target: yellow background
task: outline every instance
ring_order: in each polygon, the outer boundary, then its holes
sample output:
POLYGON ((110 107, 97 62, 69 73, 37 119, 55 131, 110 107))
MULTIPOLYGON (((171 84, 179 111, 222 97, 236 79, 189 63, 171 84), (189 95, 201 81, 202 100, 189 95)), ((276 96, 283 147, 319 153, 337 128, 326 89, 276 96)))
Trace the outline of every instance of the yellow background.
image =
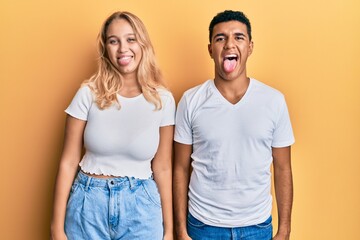
POLYGON ((51 214, 54 181, 62 145, 65 115, 64 111, 82 81, 90 76, 96 68, 96 37, 102 21, 112 12, 119 9, 133 12, 143 20, 153 41, 159 63, 177 101, 186 89, 213 77, 213 64, 207 53, 208 33, 208 24, 215 14, 226 9, 243 10, 251 20, 253 28, 254 52, 248 62, 248 74, 280 90, 286 95, 296 139, 293 149, 293 167, 295 191, 292 228, 292 239, 301 240, 360 239, 360 65, 360 2, 356 0, 308 0, 298 1, 276 0, 269 1, 191 0, 172 1, 128 0, 116 0, 98 1, 93 0, 63 1, 34 0, 30 1, 9 1, 0 2, 0 172, 0 238, 6 240, 31 240, 48 239, 51 214))

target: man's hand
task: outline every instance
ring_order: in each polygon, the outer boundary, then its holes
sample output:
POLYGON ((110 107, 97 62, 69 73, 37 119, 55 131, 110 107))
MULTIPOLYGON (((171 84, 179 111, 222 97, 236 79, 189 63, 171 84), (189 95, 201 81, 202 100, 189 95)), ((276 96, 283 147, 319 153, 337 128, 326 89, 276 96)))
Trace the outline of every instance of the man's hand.
POLYGON ((273 240, 289 240, 290 238, 290 234, 284 234, 278 233, 274 236, 273 240))
POLYGON ((193 240, 186 234, 182 235, 178 235, 176 239, 177 240, 193 240))

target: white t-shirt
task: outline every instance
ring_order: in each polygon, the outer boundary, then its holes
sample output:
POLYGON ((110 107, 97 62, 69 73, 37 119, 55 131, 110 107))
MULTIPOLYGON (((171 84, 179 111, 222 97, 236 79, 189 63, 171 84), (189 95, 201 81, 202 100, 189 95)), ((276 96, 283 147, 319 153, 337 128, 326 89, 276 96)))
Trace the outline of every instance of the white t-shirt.
POLYGON ((216 87, 213 80, 209 80, 204 83, 185 92, 179 103, 176 117, 175 136, 175 141, 184 144, 193 145, 192 162, 193 170, 191 176, 189 190, 189 211, 196 218, 208 225, 223 227, 237 227, 248 226, 264 222, 271 214, 272 203, 271 190, 271 176, 270 167, 272 163, 272 147, 286 147, 294 143, 294 137, 284 96, 278 91, 254 79, 250 79, 250 84, 243 98, 236 104, 232 104, 223 97, 216 87))
POLYGON ((174 125, 175 111, 175 102, 173 96, 168 90, 158 89, 162 102, 162 110, 155 110, 154 104, 148 102, 142 94, 132 98, 127 98, 117 95, 121 108, 116 105, 114 105, 101 111, 93 99, 96 99, 88 86, 83 86, 78 90, 71 103, 65 112, 76 118, 87 122, 84 132, 84 144, 86 151, 79 165, 84 172, 95 174, 118 176, 126 176, 144 179, 151 177, 152 173, 151 166, 151 162, 157 150, 159 142, 159 128, 163 126, 174 125))

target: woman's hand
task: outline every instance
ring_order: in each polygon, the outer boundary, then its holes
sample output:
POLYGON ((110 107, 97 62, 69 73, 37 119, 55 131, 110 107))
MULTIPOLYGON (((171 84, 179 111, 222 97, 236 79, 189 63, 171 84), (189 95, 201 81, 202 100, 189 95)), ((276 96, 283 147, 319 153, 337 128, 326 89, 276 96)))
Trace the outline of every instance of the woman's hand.
POLYGON ((67 240, 67 236, 66 236, 65 232, 61 232, 57 233, 52 233, 51 236, 51 238, 49 239, 54 240, 67 240))

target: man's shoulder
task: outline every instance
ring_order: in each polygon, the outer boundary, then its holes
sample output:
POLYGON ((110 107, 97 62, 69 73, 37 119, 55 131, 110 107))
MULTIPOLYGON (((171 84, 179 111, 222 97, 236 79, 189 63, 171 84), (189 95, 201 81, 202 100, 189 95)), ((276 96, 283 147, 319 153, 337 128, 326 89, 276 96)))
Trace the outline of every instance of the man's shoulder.
POLYGON ((187 98, 191 98, 197 95, 200 95, 208 90, 211 84, 212 80, 208 80, 202 83, 197 85, 190 88, 184 92, 183 96, 187 98))
POLYGON ((270 97, 282 98, 284 97, 282 93, 282 92, 275 88, 269 85, 265 84, 265 83, 253 78, 251 78, 253 86, 253 90, 254 89, 262 94, 262 95, 266 95, 270 97))

